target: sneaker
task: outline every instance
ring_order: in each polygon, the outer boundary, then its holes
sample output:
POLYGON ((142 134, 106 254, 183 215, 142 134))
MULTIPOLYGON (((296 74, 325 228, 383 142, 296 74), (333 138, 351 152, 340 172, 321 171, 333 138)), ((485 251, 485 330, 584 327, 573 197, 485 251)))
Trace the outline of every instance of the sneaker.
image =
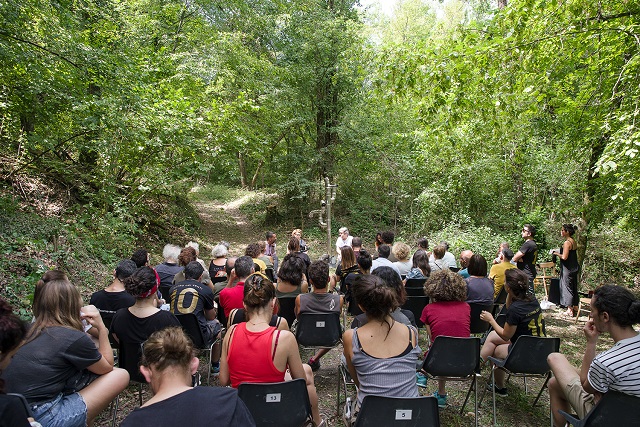
POLYGON ((311 368, 313 372, 315 372, 320 369, 320 360, 315 360, 312 358, 310 358, 308 362, 308 363, 311 368))
MULTIPOLYGON (((504 397, 508 395, 507 389, 506 387, 502 388, 497 388, 499 387, 495 386, 495 394, 499 396, 504 397)), ((486 386, 486 390, 490 392, 492 391, 492 384, 487 384, 486 386)))
POLYGON ((416 382, 417 386, 424 388, 428 387, 427 386, 427 378, 423 373, 419 372, 417 372, 416 375, 416 382))
POLYGON ((441 409, 446 407, 447 403, 447 395, 440 395, 436 390, 433 394, 434 398, 435 396, 438 402, 438 407, 441 408, 441 409))
POLYGON ((212 372, 214 375, 218 375, 220 372, 220 363, 218 362, 212 362, 212 372))

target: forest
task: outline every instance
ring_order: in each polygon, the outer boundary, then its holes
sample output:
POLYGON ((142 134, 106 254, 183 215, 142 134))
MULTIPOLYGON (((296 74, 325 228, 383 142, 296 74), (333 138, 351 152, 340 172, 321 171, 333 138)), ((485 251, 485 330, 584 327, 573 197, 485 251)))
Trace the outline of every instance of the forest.
POLYGON ((196 236, 200 222, 188 194, 194 186, 251 190, 260 194, 249 207, 252 221, 259 229, 290 230, 298 226, 320 241, 324 232, 308 215, 324 197, 324 177, 337 184, 332 233, 344 224, 370 243, 377 230, 391 229, 408 243, 425 234, 431 241, 448 240, 455 253, 468 248, 491 257, 503 239, 516 245, 522 223, 535 224, 543 261, 549 249, 560 245, 559 229, 563 223, 577 224, 582 288, 612 282, 636 288, 640 279, 640 245, 634 237, 640 223, 639 105, 640 97, 640 3, 636 0, 397 0, 388 14, 378 5, 342 0, 8 0, 0 3, 0 283, 10 302, 26 311, 29 291, 42 272, 53 265, 75 265, 78 283, 95 283, 90 266, 109 266, 142 243, 154 249, 179 236, 196 236))

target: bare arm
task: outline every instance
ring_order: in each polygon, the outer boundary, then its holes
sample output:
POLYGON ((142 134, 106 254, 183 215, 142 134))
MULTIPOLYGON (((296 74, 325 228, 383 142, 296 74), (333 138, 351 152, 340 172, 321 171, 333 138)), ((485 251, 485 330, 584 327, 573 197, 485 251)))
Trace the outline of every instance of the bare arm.
POLYGON ((562 254, 556 251, 553 252, 553 255, 557 255, 560 259, 564 261, 568 259, 569 253, 571 249, 571 243, 569 240, 565 240, 564 244, 563 242, 563 247, 562 254))
POLYGON ((480 315, 480 319, 484 321, 489 322, 494 330, 502 340, 509 341, 513 336, 517 328, 517 325, 511 325, 506 322, 504 328, 499 326, 496 321, 490 313, 486 311, 482 311, 480 315))
POLYGON ((299 317, 300 307, 300 295, 297 295, 295 301, 295 305, 294 312, 297 319, 299 317))
POLYGON ((352 362, 353 353, 352 348, 352 344, 354 329, 350 329, 345 331, 343 335, 343 353, 345 357, 348 370, 357 387, 359 387, 358 377, 352 362))
POLYGON ((588 371, 596 355, 596 344, 598 339, 599 333, 595 327, 593 320, 589 319, 585 325, 583 330, 587 339, 587 342, 584 356, 580 371, 580 379, 584 390, 589 393, 594 394, 598 393, 591 385, 588 380, 588 371))
POLYGON ((91 372, 101 375, 112 371, 114 362, 113 357, 113 351, 110 344, 108 336, 109 332, 104 324, 97 307, 90 305, 81 308, 82 317, 96 329, 98 333, 98 350, 102 357, 102 358, 87 368, 91 372))
POLYGON ((228 353, 230 341, 233 334, 232 333, 237 325, 232 325, 229 329, 228 333, 224 337, 222 349, 221 354, 220 365, 219 382, 221 386, 230 386, 230 375, 228 365, 228 353))
POLYGON ((517 262, 521 260, 524 255, 525 254, 520 251, 517 251, 515 255, 513 256, 512 260, 513 262, 517 262))

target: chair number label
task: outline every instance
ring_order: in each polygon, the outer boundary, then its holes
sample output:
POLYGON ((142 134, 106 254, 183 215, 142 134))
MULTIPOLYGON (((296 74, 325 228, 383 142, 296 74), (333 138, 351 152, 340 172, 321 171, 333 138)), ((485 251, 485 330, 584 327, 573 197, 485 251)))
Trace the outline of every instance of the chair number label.
POLYGON ((317 321, 316 323, 316 327, 319 328, 324 328, 325 326, 325 321, 317 321))
POLYGON ((412 410, 396 410, 395 420, 411 420, 412 418, 412 410))
POLYGON ((281 400, 281 393, 271 393, 266 395, 266 402, 269 403, 279 403, 281 400))

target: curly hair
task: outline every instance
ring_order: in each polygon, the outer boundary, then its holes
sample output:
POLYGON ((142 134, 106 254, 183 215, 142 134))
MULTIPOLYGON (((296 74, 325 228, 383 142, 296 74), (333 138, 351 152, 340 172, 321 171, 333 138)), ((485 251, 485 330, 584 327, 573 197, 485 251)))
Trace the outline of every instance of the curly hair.
POLYGON ((252 243, 247 246, 245 250, 245 254, 246 256, 250 256, 252 258, 258 258, 260 255, 260 246, 256 243, 252 243))
POLYGON ((433 273, 430 275, 425 284, 426 294, 435 301, 465 301, 467 298, 467 286, 463 278, 458 274, 453 272, 448 269, 444 269, 433 273))
POLYGON ((399 261, 405 261, 409 259, 409 257, 411 249, 406 243, 400 242, 398 242, 394 244, 392 248, 392 252, 399 261))
POLYGON ((276 296, 276 289, 272 282, 263 274, 258 272, 250 275, 246 280, 244 284, 244 294, 243 301, 248 313, 250 313, 260 308, 267 306, 276 296))
POLYGON ((162 371, 168 367, 173 366, 179 367, 185 370, 189 371, 191 361, 195 355, 194 347, 191 340, 180 327, 170 327, 157 331, 150 335, 144 345, 141 361, 141 365, 148 367, 152 366, 159 371, 162 371))
POLYGON ((196 250, 192 247, 188 246, 184 248, 183 248, 180 253, 178 257, 179 265, 184 266, 188 264, 192 261, 196 261, 197 259, 196 250))
POLYGON ((569 236, 573 236, 575 234, 577 227, 576 227, 572 224, 564 224, 563 223, 562 228, 569 236))
POLYGON ((278 278, 289 283, 294 286, 301 286, 303 279, 303 275, 306 270, 306 265, 303 259, 292 253, 293 254, 287 254, 284 258, 278 272, 278 278))
POLYGON ((128 293, 137 298, 141 295, 145 294, 157 284, 156 272, 150 267, 146 266, 138 269, 130 276, 124 280, 125 289, 128 293))
POLYGON ((319 289, 325 289, 329 281, 329 266, 325 261, 319 260, 310 264, 308 271, 308 278, 314 288, 319 289))

